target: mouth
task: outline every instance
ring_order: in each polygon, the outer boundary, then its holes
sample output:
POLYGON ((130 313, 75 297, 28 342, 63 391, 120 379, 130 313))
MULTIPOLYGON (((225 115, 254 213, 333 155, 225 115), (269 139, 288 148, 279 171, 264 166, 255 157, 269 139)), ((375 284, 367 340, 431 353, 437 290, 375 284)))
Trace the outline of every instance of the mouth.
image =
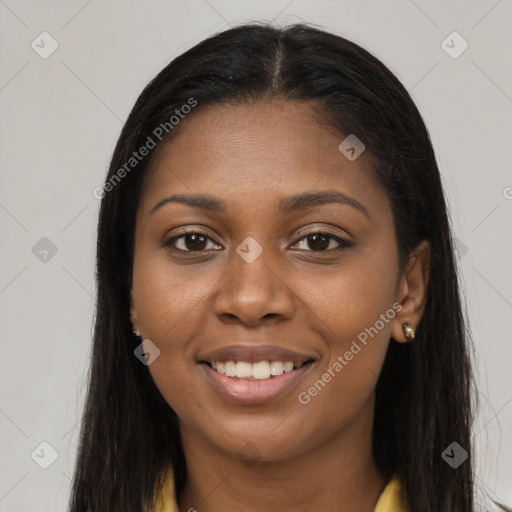
POLYGON ((207 381, 217 393, 232 402, 248 405, 261 404, 274 401, 283 397, 299 384, 305 374, 310 371, 319 358, 312 354, 304 354, 273 346, 236 345, 213 351, 200 357, 197 361, 207 381))
POLYGON ((249 361, 236 361, 232 360, 224 361, 200 361, 200 363, 206 365, 214 371, 233 379, 250 381, 259 380, 264 380, 273 379, 287 373, 295 371, 313 363, 314 359, 309 359, 301 363, 295 363, 292 361, 270 361, 264 360, 253 363, 249 361))

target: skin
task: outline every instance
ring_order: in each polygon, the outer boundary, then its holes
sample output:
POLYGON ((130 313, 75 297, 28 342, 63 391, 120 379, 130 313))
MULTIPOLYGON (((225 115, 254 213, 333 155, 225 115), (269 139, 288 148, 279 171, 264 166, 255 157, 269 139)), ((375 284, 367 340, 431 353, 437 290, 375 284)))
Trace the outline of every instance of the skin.
POLYGON ((384 190, 369 173, 372 158, 365 152, 351 162, 337 148, 345 137, 318 119, 319 105, 274 99, 249 105, 217 105, 200 108, 180 123, 169 142, 159 149, 141 197, 136 226, 131 317, 134 328, 157 345, 162 353, 148 368, 162 395, 178 415, 189 477, 180 501, 180 511, 259 510, 372 512, 386 482, 376 469, 371 448, 375 386, 391 338, 406 343, 402 323, 417 326, 423 313, 428 276, 429 250, 425 241, 417 247, 404 270, 400 272, 391 205, 384 190), (198 354, 243 340, 257 344, 272 344, 315 355, 316 362, 293 390, 269 403, 250 405, 233 404, 212 388, 197 362, 198 354), (309 389, 348 349, 361 332, 373 324, 396 303, 402 308, 307 405, 298 402, 298 394, 309 389), (353 198, 366 207, 368 215, 349 204, 327 203, 284 214, 278 208, 278 200, 296 193, 335 190, 353 198), (226 203, 225 213, 210 212, 184 204, 169 203, 149 213, 158 202, 172 194, 208 194, 226 203), (250 235, 264 251, 249 265, 235 249, 250 235), (309 239, 302 231, 316 228, 351 242, 340 250, 336 238, 327 238, 324 246, 309 239), (198 252, 188 236, 175 241, 175 249, 164 245, 184 229, 208 236, 198 252))

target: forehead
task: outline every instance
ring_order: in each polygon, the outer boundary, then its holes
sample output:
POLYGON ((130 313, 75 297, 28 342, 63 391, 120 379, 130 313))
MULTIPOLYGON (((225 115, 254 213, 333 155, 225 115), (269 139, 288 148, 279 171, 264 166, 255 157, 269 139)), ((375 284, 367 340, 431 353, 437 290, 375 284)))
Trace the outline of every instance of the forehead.
POLYGON ((383 193, 371 174, 371 157, 364 152, 355 160, 350 160, 337 148, 347 135, 340 133, 324 121, 320 106, 315 102, 295 102, 275 99, 270 101, 236 105, 226 104, 198 107, 194 113, 180 122, 171 139, 160 146, 154 156, 143 196, 143 202, 149 198, 154 201, 160 195, 177 191, 189 193, 209 193, 225 198, 227 202, 259 197, 267 197, 318 188, 325 189, 334 187, 352 195, 383 193))

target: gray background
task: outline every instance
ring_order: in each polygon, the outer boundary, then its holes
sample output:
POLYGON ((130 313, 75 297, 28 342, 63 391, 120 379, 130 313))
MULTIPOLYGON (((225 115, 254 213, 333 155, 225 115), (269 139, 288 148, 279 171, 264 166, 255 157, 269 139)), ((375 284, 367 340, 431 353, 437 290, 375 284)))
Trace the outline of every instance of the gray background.
MULTIPOLYGON (((0 224, 3 244, 0 253, 1 376, 0 399, 0 512, 65 510, 75 456, 78 420, 83 404, 94 307, 94 248, 99 201, 92 194, 102 183, 119 131, 141 89, 168 61, 212 33, 242 21, 275 19, 284 24, 300 21, 311 22, 354 40, 381 58, 401 79, 416 101, 430 131, 445 184, 458 246, 468 311, 474 337, 481 402, 474 435, 477 446, 477 476, 481 489, 512 505, 512 407, 510 321, 512 314, 511 236, 512 176, 510 172, 511 110, 511 2, 506 0, 442 1, 275 1, 243 2, 233 0, 149 1, 32 1, 0 0, 0 137, 0 224), (447 54, 441 43, 456 30, 470 46, 457 59, 447 54), (48 36, 38 36, 45 30, 58 42, 58 49, 45 60, 30 46, 34 40, 40 52, 52 49, 48 36), (59 456, 46 470, 39 466, 52 462, 52 449, 39 443, 48 442, 59 456)), ((452 53, 462 50, 462 41, 448 38, 452 53)))

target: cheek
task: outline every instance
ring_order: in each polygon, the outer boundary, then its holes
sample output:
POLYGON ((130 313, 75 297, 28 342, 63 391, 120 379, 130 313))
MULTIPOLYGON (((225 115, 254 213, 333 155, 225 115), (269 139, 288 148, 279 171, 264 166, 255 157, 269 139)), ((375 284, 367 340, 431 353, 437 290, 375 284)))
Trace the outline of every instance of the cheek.
POLYGON ((149 339, 160 349, 160 354, 149 367, 152 378, 165 399, 180 417, 186 421, 198 414, 204 414, 204 410, 197 400, 201 392, 195 388, 196 369, 193 363, 195 356, 193 340, 198 338, 204 328, 204 318, 208 313, 206 297, 214 285, 223 277, 215 268, 204 267, 193 272, 186 266, 171 265, 165 251, 152 252, 141 248, 134 261, 133 291, 139 322, 139 327, 145 339, 149 339))
MULTIPOLYGON (((316 293, 311 309, 316 315, 321 336, 324 341, 328 355, 321 363, 321 367, 312 378, 307 379, 299 392, 298 401, 314 412, 319 414, 326 410, 332 410, 328 421, 337 424, 352 417, 373 392, 386 354, 391 334, 392 323, 399 305, 394 303, 394 293, 397 277, 396 262, 390 257, 386 259, 384 251, 378 252, 370 252, 356 258, 334 277, 322 282, 322 293, 316 293), (381 255, 377 259, 374 254, 381 255)), ((303 292, 306 297, 308 293, 304 288, 303 292)))
POLYGON ((189 266, 171 265, 168 257, 163 249, 153 253, 141 249, 140 257, 136 257, 134 266, 133 287, 135 302, 140 324, 140 329, 146 337, 166 348, 173 349, 184 349, 179 344, 181 339, 185 341, 192 336, 201 327, 200 320, 204 314, 205 298, 214 284, 221 278, 221 274, 213 268, 197 266, 193 272, 189 266))
POLYGON ((318 326, 322 331, 322 337, 327 340, 331 349, 338 352, 345 351, 347 343, 357 338, 359 334, 374 326, 378 321, 379 338, 386 340, 391 332, 391 321, 395 313, 393 306, 398 275, 397 263, 394 257, 392 248, 380 246, 348 253, 342 266, 332 271, 320 273, 315 276, 305 276, 301 280, 299 293, 318 322, 318 326), (382 325, 381 315, 386 315, 382 325))

